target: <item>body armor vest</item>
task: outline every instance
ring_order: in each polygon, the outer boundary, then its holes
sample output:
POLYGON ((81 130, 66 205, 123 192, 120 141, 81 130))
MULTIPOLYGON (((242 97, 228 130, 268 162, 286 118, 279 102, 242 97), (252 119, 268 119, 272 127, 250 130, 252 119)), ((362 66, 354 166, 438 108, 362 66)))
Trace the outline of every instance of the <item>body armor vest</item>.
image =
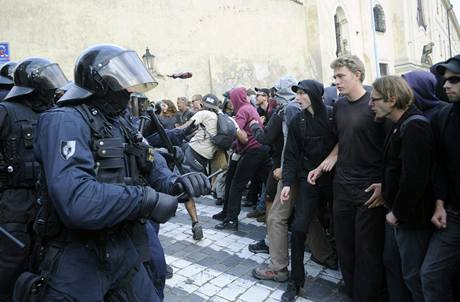
POLYGON ((7 110, 10 124, 10 130, 6 139, 2 141, 0 146, 3 157, 3 162, 0 169, 2 174, 6 175, 6 183, 2 183, 2 189, 27 188, 34 188, 38 179, 40 168, 39 164, 35 160, 33 149, 33 142, 39 113, 35 112, 29 107, 23 104, 15 102, 2 102, 0 105, 7 110))
MULTIPOLYGON (((122 117, 119 118, 121 128, 114 127, 97 109, 92 108, 85 104, 81 104, 74 107, 82 116, 84 120, 91 129, 91 148, 95 164, 95 173, 97 181, 103 183, 108 183, 134 185, 146 185, 147 181, 138 167, 138 163, 142 155, 140 147, 141 142, 137 144, 135 136, 138 132, 131 123, 129 123, 122 117)), ((34 231, 41 237, 53 238, 60 233, 63 227, 49 199, 46 181, 42 174, 40 181, 40 195, 39 204, 41 204, 37 218, 34 225, 34 231)), ((153 163, 153 156, 151 160, 153 163)))
POLYGON ((94 157, 96 178, 100 183, 112 183, 132 185, 146 185, 147 183, 142 172, 139 168, 139 163, 147 160, 153 163, 153 158, 145 158, 146 154, 143 150, 145 150, 145 146, 141 148, 143 138, 138 136, 138 132, 131 123, 122 117, 119 118, 122 135, 117 135, 113 132, 118 130, 97 110, 84 104, 74 107, 82 116, 91 129, 91 144, 92 152, 94 157))

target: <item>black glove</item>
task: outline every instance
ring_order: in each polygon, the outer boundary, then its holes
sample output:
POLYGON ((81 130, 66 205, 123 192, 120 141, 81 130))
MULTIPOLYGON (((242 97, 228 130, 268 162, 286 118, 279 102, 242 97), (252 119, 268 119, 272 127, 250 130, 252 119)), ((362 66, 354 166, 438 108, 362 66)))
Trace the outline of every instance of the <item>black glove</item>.
POLYGON ((198 128, 197 124, 196 126, 195 124, 195 120, 193 120, 190 125, 183 129, 183 134, 186 138, 187 137, 193 134, 198 128))
POLYGON ((153 168, 154 162, 154 148, 149 145, 145 144, 141 143, 143 144, 139 144, 136 148, 138 153, 136 157, 136 160, 140 171, 144 173, 149 173, 152 168, 153 168))
POLYGON ((164 157, 168 164, 173 162, 174 158, 176 161, 174 161, 181 164, 184 158, 184 154, 183 150, 179 147, 177 146, 173 146, 174 152, 174 154, 169 153, 167 149, 165 148, 161 148, 155 149, 164 157))
POLYGON ((209 180, 203 173, 199 172, 192 172, 184 174, 178 177, 173 186, 171 190, 171 195, 180 195, 184 193, 191 198, 209 194, 211 190, 211 186, 209 180))
POLYGON ((158 192, 149 187, 144 187, 144 197, 140 206, 140 218, 149 218, 153 219, 156 223, 164 223, 168 221, 175 213, 178 205, 178 201, 177 197, 170 195, 158 192))

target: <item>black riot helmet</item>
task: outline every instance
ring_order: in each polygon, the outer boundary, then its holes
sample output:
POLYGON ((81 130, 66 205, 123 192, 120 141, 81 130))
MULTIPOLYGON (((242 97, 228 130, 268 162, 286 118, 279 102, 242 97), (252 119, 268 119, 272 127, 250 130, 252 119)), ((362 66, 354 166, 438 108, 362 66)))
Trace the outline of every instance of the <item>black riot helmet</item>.
POLYGON ((16 62, 10 61, 9 61, 0 67, 0 84, 3 85, 13 85, 13 73, 14 69, 17 64, 16 62))
POLYGON ((33 92, 38 98, 43 97, 43 101, 52 101, 52 97, 56 89, 66 85, 68 81, 58 64, 53 62, 48 59, 39 57, 29 57, 17 63, 13 75, 13 79, 14 85, 4 100, 11 99, 20 96, 31 94, 33 92))
POLYGON ((155 87, 158 83, 148 71, 135 51, 126 49, 117 45, 105 44, 99 44, 84 50, 75 63, 74 76, 75 85, 73 86, 59 99, 58 104, 62 105, 73 100, 84 99, 92 95, 96 95, 102 97, 111 92, 143 93, 155 87))

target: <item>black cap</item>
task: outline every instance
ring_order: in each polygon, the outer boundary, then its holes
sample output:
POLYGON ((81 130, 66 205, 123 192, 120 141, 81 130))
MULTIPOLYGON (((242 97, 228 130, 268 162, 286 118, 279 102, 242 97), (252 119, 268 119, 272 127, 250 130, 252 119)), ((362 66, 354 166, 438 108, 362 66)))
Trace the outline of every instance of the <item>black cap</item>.
POLYGON ((251 89, 247 89, 246 93, 247 91, 247 96, 256 95, 256 92, 255 91, 251 89))
POLYGON ((264 93, 268 96, 270 96, 270 89, 268 88, 257 88, 256 86, 255 90, 256 92, 260 92, 264 93))
POLYGON ((306 92, 311 97, 317 97, 321 98, 322 97, 324 93, 324 89, 323 84, 317 81, 313 80, 302 80, 304 81, 300 81, 297 85, 293 85, 291 89, 292 89, 292 91, 296 93, 300 89, 306 92))
POLYGON ((219 101, 217 97, 213 94, 208 94, 204 96, 202 100, 203 104, 204 107, 207 108, 218 110, 219 110, 219 101))
POLYGON ((437 65, 435 70, 439 75, 443 76, 446 70, 449 70, 455 73, 460 74, 460 55, 457 55, 449 59, 443 63, 437 65))

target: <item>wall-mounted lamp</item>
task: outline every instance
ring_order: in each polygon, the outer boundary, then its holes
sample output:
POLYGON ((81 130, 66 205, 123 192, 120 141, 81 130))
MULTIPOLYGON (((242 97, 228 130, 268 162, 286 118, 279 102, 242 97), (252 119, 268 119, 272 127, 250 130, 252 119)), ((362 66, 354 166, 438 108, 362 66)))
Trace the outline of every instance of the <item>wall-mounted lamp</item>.
POLYGON ((146 47, 146 49, 145 53, 142 57, 143 62, 145 66, 146 66, 148 70, 153 76, 162 77, 162 75, 158 73, 155 67, 155 60, 156 56, 150 52, 150 51, 148 47, 146 47))

